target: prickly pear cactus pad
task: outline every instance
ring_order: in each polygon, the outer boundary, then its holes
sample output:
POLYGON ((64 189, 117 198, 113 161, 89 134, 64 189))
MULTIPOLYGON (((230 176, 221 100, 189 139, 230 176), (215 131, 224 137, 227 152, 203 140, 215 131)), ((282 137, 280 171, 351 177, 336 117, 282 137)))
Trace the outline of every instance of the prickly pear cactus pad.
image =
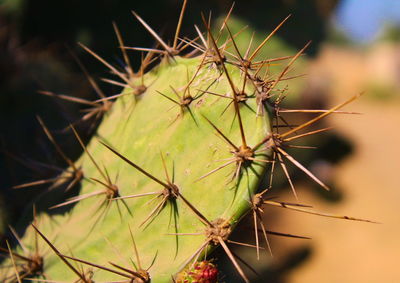
MULTIPOLYGON (((214 241, 204 246, 210 236, 209 225, 219 219, 231 228, 250 208, 251 197, 254 193, 269 161, 270 151, 261 147, 261 142, 270 132, 269 115, 256 115, 257 105, 256 99, 249 98, 240 103, 234 102, 235 96, 227 78, 236 86, 243 86, 243 76, 236 66, 226 66, 228 78, 216 64, 204 64, 204 56, 190 59, 175 57, 164 62, 145 76, 143 81, 150 86, 140 96, 134 96, 128 87, 104 118, 96 137, 87 145, 86 152, 75 164, 84 172, 80 196, 68 202, 74 202, 74 208, 65 215, 53 217, 52 222, 40 216, 38 228, 64 255, 71 255, 69 248, 75 257, 93 263, 106 265, 109 261, 131 269, 130 260, 133 256, 134 248, 129 231, 131 228, 142 268, 148 269, 152 282, 166 282, 204 249, 213 247, 214 241), (113 185, 117 191, 111 198, 104 192, 110 190, 113 185), (56 229, 50 222, 57 223, 59 233, 53 234, 56 229), (185 100, 189 101, 184 105, 178 105, 185 100), (237 103, 240 114, 236 110, 235 103, 237 103), (244 148, 242 136, 246 143, 244 148)), ((50 253, 44 260, 44 268, 46 276, 55 280, 74 280, 77 276, 54 254, 50 253)), ((119 275, 100 269, 94 273, 93 280, 121 280, 119 275)), ((255 93, 254 85, 247 83, 243 91, 249 96, 255 93)), ((25 239, 33 238, 35 230, 28 230, 25 239)), ((48 244, 41 242, 43 251, 48 244)))
MULTIPOLYGON (((245 282, 250 282, 228 245, 239 244, 255 248, 254 254, 259 258, 260 250, 270 253, 266 230, 262 222, 262 208, 265 204, 323 216, 354 220, 358 219, 309 211, 306 206, 296 203, 285 203, 263 198, 269 188, 261 187, 271 180, 266 173, 270 165, 279 164, 297 198, 295 190, 284 161, 290 162, 325 189, 330 189, 285 150, 290 141, 328 130, 302 131, 327 115, 339 113, 339 109, 354 100, 356 96, 328 110, 297 110, 302 112, 320 113, 317 117, 297 126, 283 125, 287 130, 280 134, 281 112, 296 110, 281 109, 279 104, 285 97, 286 87, 280 88, 279 82, 289 79, 288 73, 292 65, 306 48, 308 44, 295 55, 256 61, 258 53, 287 18, 254 49, 251 42, 245 54, 240 53, 228 25, 229 13, 216 35, 212 34, 208 21, 202 16, 206 32, 202 33, 196 25, 198 36, 195 40, 180 39, 179 32, 187 0, 184 2, 172 47, 167 45, 136 13, 132 13, 159 43, 160 50, 124 46, 120 33, 115 27, 126 65, 126 70, 118 70, 87 47, 83 47, 109 69, 120 80, 108 79, 110 83, 124 87, 120 95, 106 97, 89 75, 89 80, 101 98, 95 102, 47 92, 43 94, 91 106, 83 118, 69 128, 84 153, 73 163, 57 143, 56 139, 40 118, 39 122, 57 152, 69 167, 54 178, 15 186, 19 189, 49 183, 48 191, 35 199, 28 210, 33 211, 33 222, 22 235, 9 228, 15 245, 0 249, 0 255, 9 257, 1 263, 0 276, 1 282, 21 282, 25 280, 40 282, 199 282, 218 282, 218 266, 208 259, 213 249, 219 246, 225 251, 233 265, 245 282), (237 224, 248 213, 254 218, 255 243, 239 243, 229 240, 229 236, 237 224), (102 120, 93 138, 85 146, 77 125, 90 119, 102 120), (147 52, 138 73, 133 72, 125 48, 147 52), (268 64, 285 62, 283 70, 272 78, 268 72, 268 64), (222 30, 229 36, 221 41, 222 30)), ((284 237, 293 235, 270 232, 284 237)))

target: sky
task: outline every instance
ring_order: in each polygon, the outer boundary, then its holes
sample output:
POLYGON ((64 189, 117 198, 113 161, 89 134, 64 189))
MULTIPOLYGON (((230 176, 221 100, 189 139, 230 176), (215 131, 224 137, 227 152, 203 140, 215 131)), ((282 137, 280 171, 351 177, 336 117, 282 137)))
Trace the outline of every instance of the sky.
POLYGON ((335 22, 338 27, 345 32, 346 35, 353 40, 360 43, 367 43, 373 40, 379 33, 384 24, 388 22, 400 26, 400 0, 342 0, 336 12, 335 18, 335 22))

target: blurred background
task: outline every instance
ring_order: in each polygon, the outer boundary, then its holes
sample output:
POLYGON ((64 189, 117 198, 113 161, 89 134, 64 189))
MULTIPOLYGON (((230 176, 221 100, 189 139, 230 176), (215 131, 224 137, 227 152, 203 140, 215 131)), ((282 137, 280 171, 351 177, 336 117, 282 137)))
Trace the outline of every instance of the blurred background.
MULTIPOLYGON (((363 113, 359 115, 330 115, 322 125, 335 127, 333 131, 307 140, 304 144, 318 146, 315 150, 290 152, 299 160, 334 189, 328 194, 294 168, 289 168, 297 186, 300 201, 314 206, 316 210, 375 220, 383 224, 372 224, 331 219, 273 208, 265 207, 265 224, 269 230, 312 237, 312 241, 270 237, 274 257, 264 256, 257 262, 254 250, 237 249, 236 252, 254 267, 260 276, 251 275, 255 282, 400 282, 400 271, 396 266, 400 251, 400 180, 397 175, 400 168, 400 135, 397 129, 400 124, 400 2, 396 0, 334 0, 330 1, 306 0, 240 0, 236 2, 231 23, 232 29, 238 30, 246 24, 250 27, 239 39, 242 49, 247 46, 252 30, 256 31, 256 42, 262 40, 288 13, 293 15, 264 49, 263 56, 274 57, 294 54, 312 39, 312 44, 297 64, 294 73, 307 75, 289 82, 290 94, 285 102, 287 107, 306 108, 328 108, 360 92, 366 94, 345 109, 363 113)), ((80 153, 80 149, 69 146, 73 137, 63 130, 70 122, 78 120, 85 107, 38 94, 38 90, 47 90, 87 99, 96 99, 95 94, 72 55, 76 54, 92 75, 98 79, 109 75, 102 65, 76 45, 78 41, 83 43, 115 65, 121 65, 121 55, 112 25, 113 20, 118 24, 126 45, 150 47, 154 44, 153 38, 135 21, 130 11, 134 10, 165 38, 172 38, 182 2, 177 0, 151 1, 105 0, 40 0, 0 0, 0 239, 6 234, 7 225, 14 225, 23 212, 27 203, 46 187, 11 190, 13 186, 53 176, 53 169, 42 165, 50 163, 65 167, 46 138, 36 119, 36 115, 42 117, 68 155, 75 159, 80 153)), ((183 35, 194 37, 193 23, 202 26, 199 13, 212 11, 214 22, 219 23, 233 2, 222 0, 190 0, 184 22, 183 35)), ((283 201, 295 201, 282 174, 278 172, 271 195, 283 201)), ((218 254, 225 282, 240 282, 223 254, 218 254)), ((250 219, 244 222, 235 237, 244 241, 254 242, 250 219)), ((117 87, 99 82, 105 93, 114 94, 119 91, 117 87)), ((313 116, 296 115, 288 117, 289 122, 299 123, 313 116)), ((140 63, 140 54, 131 52, 130 57, 137 70, 140 63)))

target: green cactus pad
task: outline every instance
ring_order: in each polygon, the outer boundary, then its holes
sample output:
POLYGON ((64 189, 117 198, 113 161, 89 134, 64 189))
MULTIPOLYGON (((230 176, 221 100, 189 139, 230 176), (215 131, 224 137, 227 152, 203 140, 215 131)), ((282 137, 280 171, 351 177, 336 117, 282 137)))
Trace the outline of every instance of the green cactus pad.
MULTIPOLYGON (((95 136, 87 146, 87 152, 75 164, 81 167, 85 177, 81 183, 80 196, 104 190, 108 177, 118 188, 119 197, 156 192, 158 194, 108 201, 105 194, 89 197, 77 202, 73 208, 65 214, 49 217, 44 213, 38 216, 37 227, 53 244, 63 254, 114 269, 109 262, 134 270, 139 267, 129 229, 131 229, 140 260, 140 268, 148 270, 152 282, 170 282, 172 277, 186 266, 205 241, 207 226, 181 197, 167 198, 161 207, 164 187, 141 172, 118 155, 122 156, 164 183, 169 181, 178 187, 180 194, 210 222, 221 219, 233 226, 250 210, 251 197, 256 191, 268 163, 260 161, 245 161, 239 169, 232 147, 221 134, 239 148, 242 144, 241 132, 233 100, 233 93, 224 71, 214 63, 204 64, 203 56, 189 59, 177 57, 165 61, 144 76, 144 81, 148 88, 142 95, 134 96, 128 87, 104 118, 95 136), (186 106, 181 106, 172 101, 184 96, 190 94, 193 100, 186 106), (231 163, 201 179, 201 177, 229 162, 231 163), (166 170, 162 167, 165 159, 166 170), (178 235, 187 233, 196 235, 178 235)), ((251 148, 262 141, 271 132, 268 114, 256 115, 257 103, 255 98, 249 98, 238 104, 247 145, 251 148)), ((78 277, 55 253, 51 252, 44 257, 44 272, 48 279, 71 282, 78 277)), ((116 281, 124 277, 96 268, 92 279, 97 282, 116 281)), ((227 69, 230 77, 239 90, 243 84, 243 76, 239 68, 227 65, 227 69)), ((267 161, 270 153, 260 147, 254 158, 267 161)), ((36 231, 29 228, 23 238, 23 242, 31 242, 36 231)), ((245 90, 249 97, 255 93, 254 85, 247 83, 245 90)), ((39 241, 41 251, 48 249, 48 245, 43 241, 39 241)), ((206 248, 212 250, 212 242, 206 248)))

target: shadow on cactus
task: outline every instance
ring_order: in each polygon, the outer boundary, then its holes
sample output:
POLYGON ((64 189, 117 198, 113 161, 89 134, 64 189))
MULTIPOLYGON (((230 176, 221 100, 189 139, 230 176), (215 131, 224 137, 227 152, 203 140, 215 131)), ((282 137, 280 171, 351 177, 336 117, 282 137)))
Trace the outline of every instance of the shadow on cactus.
POLYGON ((286 96, 286 89, 281 83, 297 75, 291 73, 293 63, 302 55, 309 43, 296 54, 278 58, 258 59, 259 52, 289 17, 285 19, 255 48, 250 40, 245 54, 240 53, 235 40, 240 34, 232 34, 228 24, 231 11, 213 35, 210 25, 211 20, 202 16, 205 32, 195 25, 198 36, 193 39, 181 38, 180 31, 187 1, 184 0, 172 45, 167 44, 140 16, 133 12, 134 16, 156 40, 157 48, 125 47, 119 29, 114 25, 125 62, 124 70, 114 67, 86 46, 81 46, 108 68, 115 77, 106 81, 124 88, 119 94, 108 97, 101 92, 93 78, 86 76, 101 98, 92 102, 46 91, 42 94, 88 105, 87 113, 70 127, 84 152, 76 162, 72 162, 59 147, 43 121, 39 120, 46 134, 70 168, 50 180, 39 180, 16 187, 28 187, 48 181, 50 185, 48 192, 41 195, 33 202, 41 205, 39 214, 22 238, 13 233, 19 245, 0 250, 8 258, 2 262, 0 277, 6 282, 20 282, 27 280, 42 282, 216 282, 224 276, 218 276, 218 264, 211 251, 220 246, 244 281, 251 282, 245 268, 246 263, 230 250, 230 245, 239 245, 254 249, 254 254, 259 258, 261 252, 271 253, 267 235, 300 237, 283 232, 268 231, 262 221, 264 205, 271 205, 302 212, 337 218, 364 221, 360 219, 314 212, 306 205, 276 201, 267 197, 277 163, 284 172, 296 198, 296 191, 285 164, 289 161, 325 189, 330 189, 286 151, 294 140, 323 132, 329 129, 307 131, 308 127, 325 117, 334 113, 349 114, 339 110, 358 97, 356 96, 328 110, 297 110, 281 108, 280 103, 286 96), (255 239, 253 243, 243 243, 230 240, 229 236, 240 220, 247 214, 253 214, 255 239), (89 119, 102 120, 92 140, 85 145, 76 126, 89 119), (301 125, 287 125, 283 116, 294 112, 315 112, 318 116, 301 125), (67 192, 78 184, 80 188, 79 194, 58 200, 48 198, 52 191, 61 188, 67 192), (129 61, 128 50, 137 50, 144 53, 141 67, 138 72, 134 72, 129 61), (268 69, 272 63, 284 66, 278 74, 271 74, 268 69), (41 251, 40 260, 33 261, 29 250, 41 251), (62 207, 67 208, 61 213, 50 213, 62 207), (269 186, 261 188, 260 184, 269 182, 269 186))

